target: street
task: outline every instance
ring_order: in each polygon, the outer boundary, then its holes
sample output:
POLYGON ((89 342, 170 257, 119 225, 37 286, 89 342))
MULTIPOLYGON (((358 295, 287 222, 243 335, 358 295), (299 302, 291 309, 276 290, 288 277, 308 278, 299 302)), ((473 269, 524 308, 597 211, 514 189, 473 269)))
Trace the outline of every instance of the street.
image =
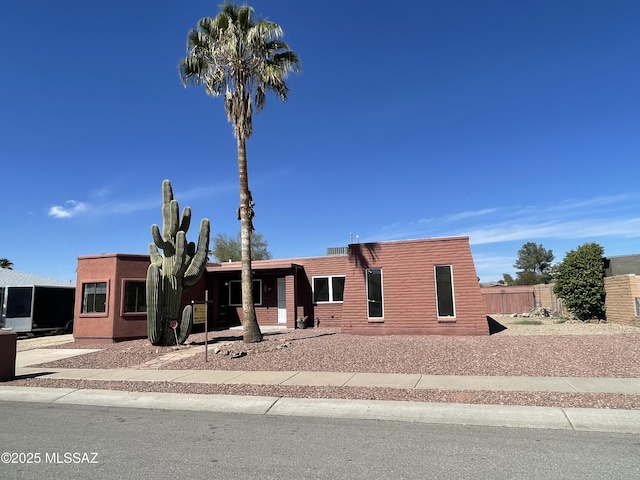
POLYGON ((119 480, 127 478, 173 479, 177 478, 264 479, 292 480, 307 479, 560 479, 640 478, 640 435, 580 432, 565 430, 524 429, 395 422, 255 415, 7 402, 0 402, 0 452, 2 456, 0 479, 92 479, 119 480))

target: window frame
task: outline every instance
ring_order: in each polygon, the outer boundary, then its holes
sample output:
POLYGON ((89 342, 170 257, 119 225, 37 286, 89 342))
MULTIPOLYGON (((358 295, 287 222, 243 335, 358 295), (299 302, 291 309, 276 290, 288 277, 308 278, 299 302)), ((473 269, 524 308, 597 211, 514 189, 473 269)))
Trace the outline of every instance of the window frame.
MULTIPOLYGON (((132 278, 130 279, 122 279, 122 301, 121 307, 123 316, 146 314, 147 310, 146 305, 146 280, 132 278), (140 290, 142 294, 143 302, 144 309, 131 311, 127 310, 128 303, 127 300, 127 292, 128 294, 127 286, 132 284, 141 284, 141 288, 140 290)), ((136 302, 136 309, 139 306, 139 302, 136 302)))
MULTIPOLYGON (((85 316, 98 316, 105 317, 109 315, 109 300, 110 284, 109 280, 92 280, 82 282, 81 289, 81 296, 80 315, 85 316), (94 285, 94 289, 98 284, 105 284, 105 294, 104 292, 105 299, 104 303, 105 307, 105 311, 91 311, 85 310, 85 290, 87 285, 94 285)), ((93 294, 95 299, 95 291, 93 294)))
POLYGON ((367 311, 367 318, 368 322, 373 323, 383 323, 384 321, 385 308, 384 307, 384 288, 383 269, 380 267, 370 267, 365 269, 366 298, 367 303, 366 307, 367 311), (370 298, 369 285, 369 275, 373 270, 379 271, 380 283, 380 316, 370 316, 370 308, 372 301, 370 298))
POLYGON ((451 321, 456 321, 456 307, 455 294, 454 279, 453 264, 435 264, 434 267, 435 300, 436 312, 438 320, 442 322, 451 321), (449 271, 449 278, 450 296, 452 315, 441 315, 441 311, 440 300, 441 296, 439 291, 438 272, 438 267, 448 267, 449 271))
POLYGON ((346 275, 342 274, 343 275, 320 275, 312 277, 312 296, 314 304, 320 304, 343 303, 344 301, 344 291, 346 283, 346 275), (316 292, 315 283, 317 279, 327 279, 329 298, 328 300, 316 300, 316 292), (344 279, 342 290, 342 300, 334 300, 334 288, 333 279, 335 278, 340 278, 344 279))
MULTIPOLYGON (((235 307, 241 307, 243 303, 236 304, 232 302, 232 285, 238 284, 240 289, 240 298, 242 303, 242 287, 241 280, 228 280, 228 306, 235 307)), ((254 298, 254 306, 262 306, 263 300, 262 283, 262 279, 252 279, 253 285, 253 292, 255 297, 257 291, 259 295, 259 302, 255 302, 254 298), (256 281, 258 284, 256 289, 256 281)))

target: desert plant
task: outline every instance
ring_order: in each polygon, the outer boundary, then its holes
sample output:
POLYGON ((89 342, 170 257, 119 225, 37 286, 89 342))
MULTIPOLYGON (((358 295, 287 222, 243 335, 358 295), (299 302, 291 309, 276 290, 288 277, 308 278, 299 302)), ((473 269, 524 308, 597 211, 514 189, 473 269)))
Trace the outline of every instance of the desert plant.
POLYGON ((148 268, 146 286, 147 320, 148 338, 153 345, 171 346, 176 341, 171 323, 177 321, 177 342, 183 344, 190 333, 193 323, 193 313, 190 305, 185 307, 179 320, 178 315, 183 289, 196 283, 202 275, 206 265, 210 231, 210 222, 206 218, 201 221, 197 248, 194 242, 187 243, 186 234, 191 222, 191 208, 185 207, 180 220, 178 201, 174 200, 170 180, 164 180, 162 186, 163 203, 162 208, 163 224, 162 235, 157 224, 152 225, 151 230, 153 241, 149 246, 151 263, 148 268))

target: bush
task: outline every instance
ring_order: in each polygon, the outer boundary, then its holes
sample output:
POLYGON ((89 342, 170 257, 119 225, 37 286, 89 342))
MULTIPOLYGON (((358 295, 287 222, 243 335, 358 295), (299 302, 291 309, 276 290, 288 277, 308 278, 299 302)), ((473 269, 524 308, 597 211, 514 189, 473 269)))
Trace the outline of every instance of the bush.
POLYGON ((563 261, 556 266, 554 274, 555 280, 554 291, 564 302, 567 309, 574 313, 578 319, 584 321, 592 319, 604 319, 605 311, 604 264, 603 247, 596 243, 591 242, 583 245, 567 253, 563 261))

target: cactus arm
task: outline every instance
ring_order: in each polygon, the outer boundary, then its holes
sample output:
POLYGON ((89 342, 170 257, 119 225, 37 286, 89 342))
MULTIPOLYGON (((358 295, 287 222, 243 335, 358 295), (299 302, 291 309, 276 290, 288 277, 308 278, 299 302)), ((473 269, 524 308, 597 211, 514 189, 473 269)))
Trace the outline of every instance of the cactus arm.
POLYGON ((208 219, 203 219, 201 222, 197 248, 193 257, 184 275, 184 286, 190 286, 196 283, 204 272, 207 260, 208 247, 210 232, 210 223, 208 219))
POLYGON ((159 252, 156 246, 152 242, 149 246, 149 250, 151 263, 157 266, 157 267, 161 267, 162 265, 162 257, 159 252))
POLYGON ((146 289, 147 315, 147 331, 149 339, 153 345, 160 345, 163 341, 162 337, 163 329, 163 309, 161 303, 162 294, 161 293, 161 279, 160 268, 154 264, 150 264, 147 274, 146 289))
POLYGON ((186 340, 190 334, 193 326, 193 309, 191 305, 188 305, 184 307, 180 324, 179 331, 177 332, 178 336, 178 344, 184 344, 186 340))
POLYGON ((158 248, 163 249, 165 248, 166 243, 161 237, 158 225, 155 224, 151 226, 151 233, 154 243, 158 248))
POLYGON ((186 233, 188 230, 190 226, 191 218, 191 211, 190 207, 186 206, 183 210, 182 219, 179 229, 180 230, 186 233))
POLYGON ((187 245, 185 232, 179 230, 176 235, 175 246, 175 255, 176 259, 173 265, 172 269, 171 274, 175 276, 180 277, 183 275, 186 268, 185 258, 187 253, 187 245))
POLYGON ((170 238, 173 238, 179 230, 179 205, 177 200, 172 200, 169 207, 169 226, 170 238))

